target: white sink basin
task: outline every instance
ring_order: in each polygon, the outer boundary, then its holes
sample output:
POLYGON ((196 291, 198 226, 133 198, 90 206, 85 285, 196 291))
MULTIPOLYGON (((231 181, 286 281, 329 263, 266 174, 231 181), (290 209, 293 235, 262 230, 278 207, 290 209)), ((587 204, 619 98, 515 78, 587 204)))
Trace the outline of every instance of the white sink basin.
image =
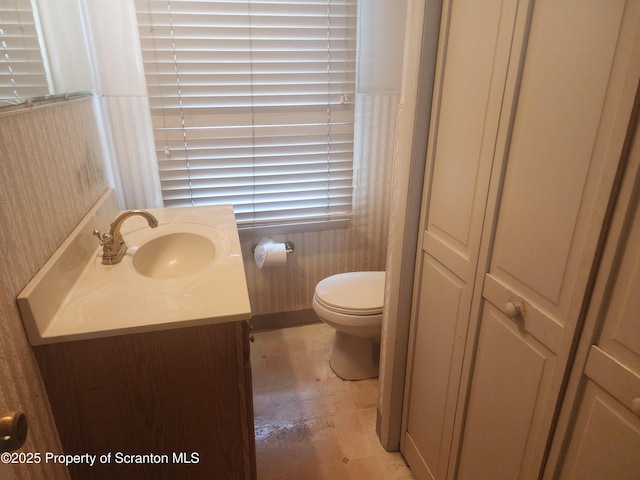
POLYGON ((18 305, 31 344, 35 345, 176 328, 249 319, 251 314, 243 263, 233 209, 230 205, 224 206, 153 209, 147 210, 158 219, 158 228, 149 228, 146 218, 132 215, 122 223, 121 232, 128 249, 119 264, 102 265, 102 250, 92 233, 95 228, 104 232, 120 213, 113 192, 109 191, 100 200, 18 296, 18 305))
POLYGON ((199 271, 213 260, 216 250, 214 243, 208 237, 198 234, 183 232, 176 232, 157 237, 145 243, 138 248, 133 257, 132 263, 135 270, 145 276, 160 279, 179 278, 199 271))

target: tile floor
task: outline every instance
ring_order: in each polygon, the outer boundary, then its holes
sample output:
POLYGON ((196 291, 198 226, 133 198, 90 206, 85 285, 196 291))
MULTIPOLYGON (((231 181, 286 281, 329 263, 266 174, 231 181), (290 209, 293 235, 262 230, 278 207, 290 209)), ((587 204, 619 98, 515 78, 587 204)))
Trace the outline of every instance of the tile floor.
POLYGON ((378 380, 374 379, 354 382, 343 381, 333 373, 327 363, 334 331, 323 323, 256 333, 251 354, 253 383, 258 480, 314 480, 319 479, 344 480, 404 480, 415 479, 398 452, 389 453, 383 449, 375 432, 378 380))

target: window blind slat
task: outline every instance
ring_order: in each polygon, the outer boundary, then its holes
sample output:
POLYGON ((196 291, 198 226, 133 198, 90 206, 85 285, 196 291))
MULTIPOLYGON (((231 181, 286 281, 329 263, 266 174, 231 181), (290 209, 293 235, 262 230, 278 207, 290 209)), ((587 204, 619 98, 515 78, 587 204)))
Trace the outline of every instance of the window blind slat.
POLYGON ((0 101, 11 103, 19 103, 30 97, 48 95, 50 91, 33 10, 30 0, 7 0, 0 3, 0 101))
POLYGON ((136 0, 140 37, 155 138, 161 185, 166 206, 200 205, 222 203, 234 203, 238 222, 252 224, 302 222, 349 217, 351 209, 356 39, 356 0, 247 0, 225 1, 201 0, 136 0))
MULTIPOLYGON (((172 4, 172 11, 176 13, 187 14, 210 15, 215 14, 225 16, 238 16, 251 11, 254 15, 267 14, 283 17, 291 16, 296 17, 307 15, 326 16, 327 0, 311 1, 307 0, 273 1, 251 0, 239 0, 231 2, 223 1, 201 0, 203 1, 179 1, 172 4)), ((332 0, 330 5, 335 17, 348 16, 355 19, 355 2, 351 0, 340 1, 332 0)), ((167 8, 167 0, 143 0, 148 7, 147 13, 155 14, 164 12, 167 8)), ((141 17, 143 23, 145 17, 141 17)))

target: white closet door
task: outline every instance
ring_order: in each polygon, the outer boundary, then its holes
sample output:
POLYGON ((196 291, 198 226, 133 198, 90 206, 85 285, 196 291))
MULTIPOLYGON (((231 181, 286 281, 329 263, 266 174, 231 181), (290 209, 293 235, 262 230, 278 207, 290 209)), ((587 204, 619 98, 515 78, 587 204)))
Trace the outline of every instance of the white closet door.
POLYGON ((406 429, 402 450, 416 477, 420 479, 443 479, 447 477, 460 375, 483 222, 507 67, 517 1, 511 0, 462 0, 445 5, 441 29, 440 56, 434 97, 435 113, 433 118, 428 156, 433 169, 428 181, 432 186, 424 208, 420 285, 410 380, 411 388, 406 416, 406 429))
POLYGON ((566 366, 585 293, 636 90, 628 87, 639 79, 630 77, 631 49, 637 29, 639 1, 609 0, 536 0, 533 7, 529 37, 509 143, 506 149, 506 171, 497 215, 493 251, 484 286, 480 326, 458 468, 458 479, 537 479, 541 467, 566 366))
MULTIPOLYGON (((597 382, 589 381, 582 399, 573 438, 564 468, 559 480, 630 480, 640 478, 640 419, 628 409, 620 401, 598 386, 597 382)), ((636 371, 635 388, 637 395, 640 378, 636 371)), ((612 368, 625 368, 620 365, 612 368)))
POLYGON ((584 372, 585 389, 578 399, 575 426, 569 440, 567 453, 563 463, 560 478, 569 480, 622 480, 640 478, 640 171, 637 166, 640 155, 640 129, 637 129, 634 152, 634 169, 628 174, 635 177, 635 187, 630 199, 631 210, 627 215, 627 236, 617 244, 621 246, 609 285, 610 293, 604 297, 604 305, 598 303, 590 307, 599 311, 594 313, 603 323, 601 333, 590 349, 584 372))

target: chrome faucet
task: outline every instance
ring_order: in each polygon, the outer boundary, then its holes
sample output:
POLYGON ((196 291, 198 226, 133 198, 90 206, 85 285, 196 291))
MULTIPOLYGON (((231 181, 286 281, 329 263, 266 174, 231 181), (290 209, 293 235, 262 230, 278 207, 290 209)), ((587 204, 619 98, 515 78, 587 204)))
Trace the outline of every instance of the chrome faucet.
POLYGON ((159 225, 156 218, 148 212, 141 210, 131 210, 123 213, 111 224, 109 232, 103 234, 98 230, 94 230, 93 233, 100 241, 100 243, 103 247, 102 264, 109 265, 120 263, 127 250, 127 246, 124 241, 120 232, 121 226, 125 220, 131 216, 138 215, 142 216, 147 220, 150 227, 155 228, 159 225))

